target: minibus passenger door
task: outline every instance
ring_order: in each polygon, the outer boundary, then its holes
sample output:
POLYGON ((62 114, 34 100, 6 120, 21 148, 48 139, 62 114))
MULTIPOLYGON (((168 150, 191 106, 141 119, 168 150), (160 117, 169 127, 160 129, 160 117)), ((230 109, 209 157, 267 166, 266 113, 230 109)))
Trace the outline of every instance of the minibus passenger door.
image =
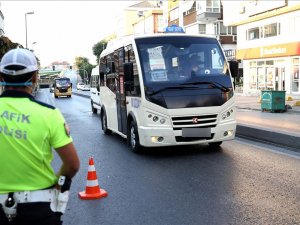
POLYGON ((118 89, 116 93, 117 115, 118 119, 118 129, 121 133, 126 134, 127 132, 127 115, 126 100, 124 80, 124 69, 123 64, 124 60, 123 51, 121 48, 114 57, 118 56, 118 63, 116 63, 116 71, 118 74, 118 80, 117 78, 118 85, 118 89))

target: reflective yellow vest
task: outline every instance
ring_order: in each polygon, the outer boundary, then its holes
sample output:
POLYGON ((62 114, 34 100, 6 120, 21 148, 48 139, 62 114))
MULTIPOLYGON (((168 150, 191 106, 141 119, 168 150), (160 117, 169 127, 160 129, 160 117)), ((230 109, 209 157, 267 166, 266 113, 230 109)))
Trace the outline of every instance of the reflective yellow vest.
POLYGON ((4 193, 31 190, 37 190, 50 187, 56 183, 57 178, 52 168, 51 163, 53 156, 52 148, 58 148, 69 144, 72 140, 65 128, 65 121, 60 111, 54 107, 44 103, 35 100, 34 97, 26 93, 17 91, 4 91, 0 97, 0 193, 4 193))

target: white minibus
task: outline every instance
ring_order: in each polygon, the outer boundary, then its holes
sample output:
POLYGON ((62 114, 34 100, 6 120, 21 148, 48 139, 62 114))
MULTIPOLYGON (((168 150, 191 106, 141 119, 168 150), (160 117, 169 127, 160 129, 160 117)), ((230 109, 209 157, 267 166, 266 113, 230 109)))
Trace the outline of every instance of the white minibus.
POLYGON ((234 139, 236 130, 235 107, 235 96, 232 75, 237 71, 230 71, 230 66, 225 57, 220 44, 216 38, 198 35, 190 35, 179 33, 166 33, 149 35, 125 37, 108 43, 107 48, 100 54, 100 71, 103 75, 100 87, 101 109, 100 113, 102 124, 102 129, 105 134, 115 133, 127 139, 127 143, 133 152, 138 152, 145 147, 191 145, 207 143, 211 148, 218 149, 222 142, 234 139), (194 62, 197 66, 191 64, 192 57, 194 62))

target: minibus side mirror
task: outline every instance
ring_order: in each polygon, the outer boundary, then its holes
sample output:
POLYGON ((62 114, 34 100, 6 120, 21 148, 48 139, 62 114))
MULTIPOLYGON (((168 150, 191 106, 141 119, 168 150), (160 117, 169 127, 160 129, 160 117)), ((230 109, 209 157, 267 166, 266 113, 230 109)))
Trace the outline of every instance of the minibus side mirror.
POLYGON ((237 77, 238 73, 238 69, 239 63, 238 61, 230 61, 229 64, 231 75, 233 77, 237 77))

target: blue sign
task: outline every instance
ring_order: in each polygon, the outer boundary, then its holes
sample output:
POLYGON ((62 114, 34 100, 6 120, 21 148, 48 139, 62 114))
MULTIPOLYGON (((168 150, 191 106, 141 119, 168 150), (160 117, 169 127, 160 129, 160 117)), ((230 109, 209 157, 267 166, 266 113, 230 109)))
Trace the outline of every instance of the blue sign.
POLYGON ((174 24, 173 25, 166 27, 164 32, 167 33, 185 33, 184 29, 183 28, 178 26, 179 25, 174 24))

